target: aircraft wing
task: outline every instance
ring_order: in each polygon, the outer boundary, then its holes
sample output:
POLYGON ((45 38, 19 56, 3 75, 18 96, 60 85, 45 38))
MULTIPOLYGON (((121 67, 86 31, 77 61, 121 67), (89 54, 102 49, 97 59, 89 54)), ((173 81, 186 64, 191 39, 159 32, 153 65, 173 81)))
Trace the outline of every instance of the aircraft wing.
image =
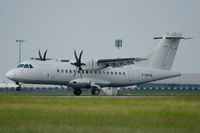
POLYGON ((139 62, 144 60, 148 60, 144 58, 119 58, 117 59, 101 59, 97 60, 97 64, 102 65, 106 65, 108 67, 109 66, 114 67, 118 67, 128 65, 134 64, 135 62, 139 62))

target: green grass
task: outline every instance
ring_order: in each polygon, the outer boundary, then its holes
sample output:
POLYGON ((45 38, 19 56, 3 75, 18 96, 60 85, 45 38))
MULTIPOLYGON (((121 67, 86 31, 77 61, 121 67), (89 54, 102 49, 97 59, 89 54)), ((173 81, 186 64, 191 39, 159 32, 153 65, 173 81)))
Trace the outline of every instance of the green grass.
POLYGON ((200 129, 200 95, 182 96, 142 96, 120 97, 91 97, 55 96, 26 96, 14 94, 0 94, 0 132, 5 133, 37 133, 35 132, 50 133, 67 132, 71 133, 75 132, 82 133, 102 133, 130 133, 134 132, 139 133, 160 133, 199 133, 200 129))

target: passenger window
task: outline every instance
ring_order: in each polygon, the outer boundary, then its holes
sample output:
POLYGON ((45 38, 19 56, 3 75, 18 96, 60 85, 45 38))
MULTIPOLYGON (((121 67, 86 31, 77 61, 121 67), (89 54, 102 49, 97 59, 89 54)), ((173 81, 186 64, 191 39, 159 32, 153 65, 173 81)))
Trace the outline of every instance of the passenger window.
POLYGON ((30 64, 29 63, 29 68, 33 68, 34 67, 30 64))
POLYGON ((99 71, 99 74, 101 74, 101 71, 99 71))
POLYGON ((123 75, 125 75, 125 72, 123 72, 123 75))
POLYGON ((61 72, 63 73, 64 71, 62 68, 61 72))
POLYGON ((92 74, 92 71, 90 71, 90 74, 92 74))
POLYGON ((109 72, 106 73, 109 75, 109 72))
POLYGON ((88 71, 86 69, 86 74, 88 74, 88 71))
POLYGON ((119 72, 119 75, 121 75, 121 72, 119 72))
POLYGON ((117 75, 117 72, 115 72, 115 75, 117 75))
POLYGON ((111 72, 111 75, 113 75, 113 72, 111 72))
POLYGON ((25 63, 24 68, 29 68, 28 64, 26 64, 25 63))
POLYGON ((72 73, 72 70, 70 70, 70 73, 72 73))
POLYGON ((59 69, 57 69, 58 74, 59 73, 59 69))
POLYGON ((68 70, 65 70, 66 73, 68 73, 68 70))

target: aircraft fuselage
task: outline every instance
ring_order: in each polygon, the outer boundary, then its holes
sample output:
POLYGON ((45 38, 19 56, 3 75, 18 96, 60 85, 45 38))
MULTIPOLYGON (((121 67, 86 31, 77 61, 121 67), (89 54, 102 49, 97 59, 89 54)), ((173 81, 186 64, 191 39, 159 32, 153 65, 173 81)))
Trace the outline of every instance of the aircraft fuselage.
POLYGON ((36 61, 32 60, 34 61, 27 61, 20 63, 24 65, 30 65, 30 64, 34 67, 32 68, 26 67, 28 68, 21 67, 15 68, 9 71, 6 75, 8 78, 16 82, 22 83, 37 84, 45 84, 64 85, 73 87, 82 88, 89 87, 93 82, 97 85, 101 87, 114 87, 129 86, 137 84, 142 83, 153 81, 160 79, 163 79, 178 76, 180 75, 180 73, 166 70, 161 70, 149 68, 142 67, 138 67, 133 65, 124 66, 122 67, 118 67, 114 68, 110 67, 104 69, 90 70, 83 70, 79 71, 72 65, 68 62, 50 61, 36 61))

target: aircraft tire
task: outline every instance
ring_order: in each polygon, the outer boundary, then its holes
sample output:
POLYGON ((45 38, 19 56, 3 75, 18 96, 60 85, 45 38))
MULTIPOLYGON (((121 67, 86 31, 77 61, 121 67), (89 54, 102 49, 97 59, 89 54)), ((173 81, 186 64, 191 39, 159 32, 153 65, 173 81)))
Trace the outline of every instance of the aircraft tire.
POLYGON ((23 89, 20 87, 16 87, 16 91, 21 91, 23 89))
POLYGON ((81 95, 82 91, 81 89, 74 89, 74 95, 78 96, 81 95))
POLYGON ((94 95, 99 95, 100 91, 99 89, 92 89, 91 94, 94 95))

